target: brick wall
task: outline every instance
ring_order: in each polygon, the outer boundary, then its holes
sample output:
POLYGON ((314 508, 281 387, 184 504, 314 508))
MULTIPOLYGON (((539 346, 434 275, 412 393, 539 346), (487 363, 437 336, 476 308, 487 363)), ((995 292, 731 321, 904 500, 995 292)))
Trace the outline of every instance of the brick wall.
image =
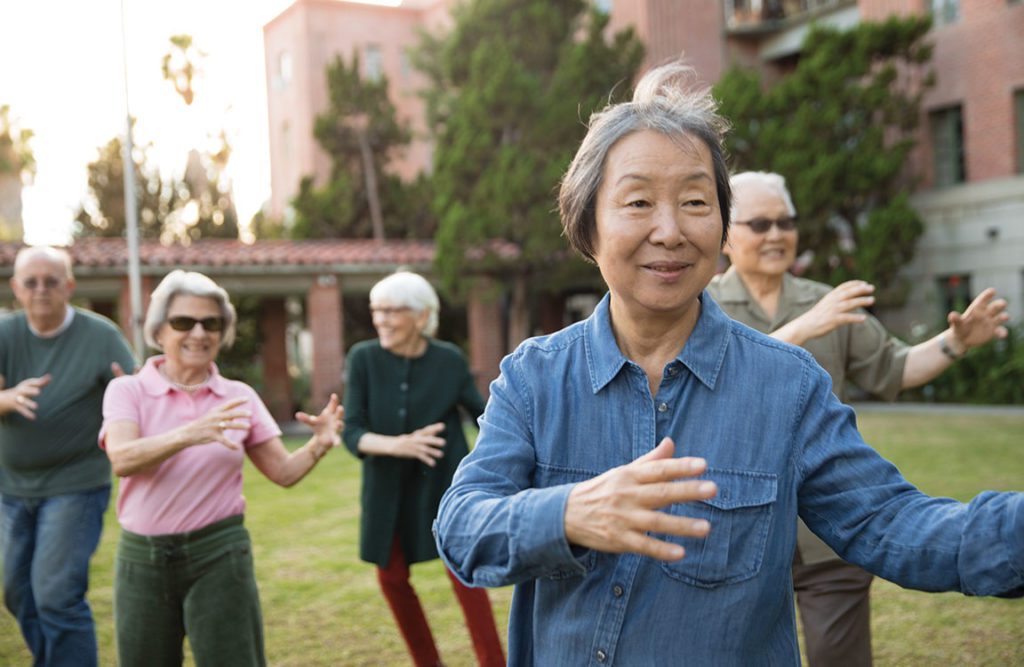
POLYGON ((330 275, 321 275, 315 280, 308 293, 307 300, 307 326, 311 332, 313 341, 313 360, 311 374, 311 409, 318 410, 325 405, 331 392, 342 392, 344 355, 343 324, 341 287, 336 276, 330 275))
POLYGON ((467 307, 468 332, 470 352, 470 366, 476 380, 478 389, 486 399, 489 395, 489 383, 499 375, 500 362, 506 352, 500 287, 494 282, 486 279, 480 279, 471 291, 467 307))

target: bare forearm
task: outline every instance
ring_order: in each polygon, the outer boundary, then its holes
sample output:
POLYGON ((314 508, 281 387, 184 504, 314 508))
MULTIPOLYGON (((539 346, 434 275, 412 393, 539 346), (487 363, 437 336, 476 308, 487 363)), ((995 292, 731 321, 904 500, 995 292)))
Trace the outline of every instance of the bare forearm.
POLYGON ((2 415, 16 411, 18 393, 15 388, 0 391, 0 415, 2 415))
MULTIPOLYGON (((931 381, 951 366, 954 360, 942 350, 942 341, 944 336, 948 346, 955 346, 950 331, 946 330, 938 335, 911 348, 907 356, 902 378, 902 388, 907 389, 923 385, 931 381)), ((955 353, 962 354, 965 350, 953 349, 955 353)))
POLYGON ((772 338, 798 346, 802 346, 811 337, 802 325, 802 321, 798 318, 779 328, 769 334, 772 338))
POLYGON ((185 437, 181 429, 175 429, 162 434, 134 439, 121 443, 107 441, 107 453, 112 465, 114 473, 121 478, 144 472, 158 465, 191 444, 185 437))
POLYGON ((318 441, 317 437, 313 436, 306 444, 292 452, 285 458, 273 473, 272 481, 283 487, 290 487, 302 480, 317 464, 330 448, 330 444, 324 445, 318 441))
POLYGON ((394 456, 397 441, 399 436, 389 436, 373 433, 365 433, 360 439, 358 443, 357 448, 360 454, 371 456, 394 456))

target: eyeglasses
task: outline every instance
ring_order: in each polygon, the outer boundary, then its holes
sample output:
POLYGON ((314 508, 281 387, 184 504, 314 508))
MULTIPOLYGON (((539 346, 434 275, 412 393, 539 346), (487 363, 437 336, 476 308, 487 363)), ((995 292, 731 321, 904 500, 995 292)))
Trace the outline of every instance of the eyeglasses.
POLYGON ((777 227, 780 231, 786 232, 796 230, 797 218, 796 216, 777 219, 772 219, 761 217, 742 222, 737 222, 734 224, 747 225, 755 234, 766 234, 773 225, 777 227))
POLYGON ((412 310, 410 307, 406 306, 384 307, 386 306, 370 306, 371 314, 376 315, 389 316, 408 313, 412 310))
POLYGON ((41 279, 33 277, 22 280, 21 283, 27 290, 35 290, 40 287, 46 290, 56 289, 61 284, 61 280, 52 276, 47 276, 41 279))
POLYGON ((222 332, 224 325, 224 318, 216 316, 199 319, 187 316, 176 316, 168 318, 167 322, 173 330, 182 332, 191 331, 198 322, 206 332, 222 332))

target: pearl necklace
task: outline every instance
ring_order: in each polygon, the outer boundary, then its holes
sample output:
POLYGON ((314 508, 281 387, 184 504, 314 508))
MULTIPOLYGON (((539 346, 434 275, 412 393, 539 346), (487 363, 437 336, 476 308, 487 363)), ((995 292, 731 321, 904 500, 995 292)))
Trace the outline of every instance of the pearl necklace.
POLYGON ((207 383, 210 378, 209 374, 201 382, 193 384, 186 384, 177 382, 168 377, 166 373, 161 367, 161 375, 174 387, 182 391, 190 393, 193 392, 207 383))

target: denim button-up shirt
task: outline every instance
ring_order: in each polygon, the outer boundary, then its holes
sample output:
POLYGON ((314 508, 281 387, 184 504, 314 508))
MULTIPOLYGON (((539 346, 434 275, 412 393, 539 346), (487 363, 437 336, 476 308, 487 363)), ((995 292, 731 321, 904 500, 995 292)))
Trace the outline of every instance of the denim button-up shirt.
POLYGON ((510 665, 799 665, 790 573, 798 515, 842 557, 905 587, 983 595, 1024 595, 1024 495, 986 492, 968 504, 924 496, 860 438, 852 411, 833 396, 828 376, 805 351, 776 341, 727 318, 705 292, 700 317, 682 352, 667 367, 653 399, 644 370, 621 355, 612 332, 607 295, 590 318, 550 336, 528 340, 502 362, 500 376, 493 384, 475 450, 463 462, 441 504, 435 530, 442 559, 466 584, 481 586, 516 585, 509 627, 510 665), (610 554, 569 545, 564 533, 564 509, 572 486, 647 453, 666 435, 675 439, 677 456, 700 456, 709 462, 703 477, 717 482, 715 499, 670 506, 663 511, 709 520, 712 532, 704 539, 660 536, 684 545, 687 556, 672 563, 632 554, 610 554))

